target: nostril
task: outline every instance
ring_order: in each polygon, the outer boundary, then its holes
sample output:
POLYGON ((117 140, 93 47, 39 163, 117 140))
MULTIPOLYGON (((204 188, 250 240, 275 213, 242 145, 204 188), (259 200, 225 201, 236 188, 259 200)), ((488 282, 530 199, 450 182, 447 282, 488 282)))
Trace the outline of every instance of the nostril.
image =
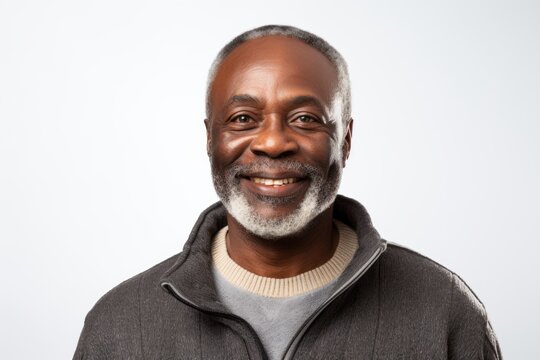
POLYGON ((297 152, 295 151, 282 151, 277 153, 257 150, 252 149, 252 151, 255 155, 260 156, 269 157, 274 159, 278 159, 288 157, 293 155, 297 152))
POLYGON ((285 132, 276 130, 272 131, 265 131, 252 141, 250 148, 253 153, 260 156, 267 156, 273 158, 288 156, 297 152, 299 148, 298 144, 294 138, 285 132))

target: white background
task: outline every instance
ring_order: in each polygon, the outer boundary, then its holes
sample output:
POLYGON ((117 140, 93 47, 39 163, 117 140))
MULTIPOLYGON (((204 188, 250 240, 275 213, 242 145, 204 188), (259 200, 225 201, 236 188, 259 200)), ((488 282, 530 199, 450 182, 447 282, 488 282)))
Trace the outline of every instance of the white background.
POLYGON ((538 285, 540 150, 540 4, 534 1, 277 1, 266 2, 94 1, 0 1, 0 358, 5 359, 64 359, 71 358, 87 312, 102 294, 123 280, 180 251, 199 212, 217 199, 211 186, 203 126, 206 71, 219 48, 241 31, 269 23, 296 25, 324 37, 342 53, 349 63, 353 89, 353 112, 355 120, 352 155, 345 171, 341 192, 362 202, 371 213, 374 224, 385 239, 407 245, 461 274, 485 304, 507 359, 533 359, 538 352, 540 291, 538 285))

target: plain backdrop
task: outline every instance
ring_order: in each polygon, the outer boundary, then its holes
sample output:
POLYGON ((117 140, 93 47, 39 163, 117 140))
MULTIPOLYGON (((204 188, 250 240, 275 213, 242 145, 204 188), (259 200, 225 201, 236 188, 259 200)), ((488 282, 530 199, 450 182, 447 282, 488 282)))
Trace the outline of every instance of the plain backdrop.
POLYGON ((62 1, 0 0, 0 358, 5 359, 67 359, 72 356, 87 312, 104 293, 122 281, 179 252, 198 214, 217 199, 211 184, 205 148, 204 97, 207 70, 220 47, 240 32, 268 23, 295 25, 324 37, 342 53, 349 65, 353 89, 354 130, 352 151, 340 192, 364 203, 382 237, 421 252, 461 275, 485 304, 506 359, 533 359, 538 352, 540 291, 538 271, 540 178, 540 3, 536 1, 239 1, 62 1))

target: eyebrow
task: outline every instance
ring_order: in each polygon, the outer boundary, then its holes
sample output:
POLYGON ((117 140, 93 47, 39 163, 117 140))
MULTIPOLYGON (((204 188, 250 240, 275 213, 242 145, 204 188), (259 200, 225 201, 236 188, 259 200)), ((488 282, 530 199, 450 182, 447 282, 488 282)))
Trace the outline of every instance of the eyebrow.
POLYGON ((252 96, 248 94, 240 94, 230 97, 224 107, 225 108, 237 103, 259 105, 263 103, 264 102, 260 99, 256 97, 252 96))
MULTIPOLYGON (((316 97, 307 95, 297 96, 287 100, 286 102, 289 107, 297 107, 305 105, 314 105, 320 109, 321 111, 325 111, 326 108, 322 102, 316 97)), ((224 107, 224 109, 234 104, 247 104, 260 105, 264 103, 260 98, 247 94, 239 94, 230 97, 224 107)))
POLYGON ((298 96, 288 100, 288 105, 291 107, 297 107, 305 105, 314 105, 320 109, 321 111, 325 112, 326 107, 324 105, 319 99, 313 96, 298 96))

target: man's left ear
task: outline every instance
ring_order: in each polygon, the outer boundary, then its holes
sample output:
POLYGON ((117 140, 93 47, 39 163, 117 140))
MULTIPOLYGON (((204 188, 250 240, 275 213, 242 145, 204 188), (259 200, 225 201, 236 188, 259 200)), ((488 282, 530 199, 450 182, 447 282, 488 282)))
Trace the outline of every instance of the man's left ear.
POLYGON ((350 154, 352 141, 353 124, 353 120, 351 117, 347 123, 345 129, 345 135, 343 143, 342 156, 342 166, 345 167, 347 159, 348 159, 350 154))
POLYGON ((211 143, 211 139, 210 124, 208 119, 205 119, 204 122, 206 130, 207 140, 206 149, 207 151, 207 155, 210 156, 211 143))

